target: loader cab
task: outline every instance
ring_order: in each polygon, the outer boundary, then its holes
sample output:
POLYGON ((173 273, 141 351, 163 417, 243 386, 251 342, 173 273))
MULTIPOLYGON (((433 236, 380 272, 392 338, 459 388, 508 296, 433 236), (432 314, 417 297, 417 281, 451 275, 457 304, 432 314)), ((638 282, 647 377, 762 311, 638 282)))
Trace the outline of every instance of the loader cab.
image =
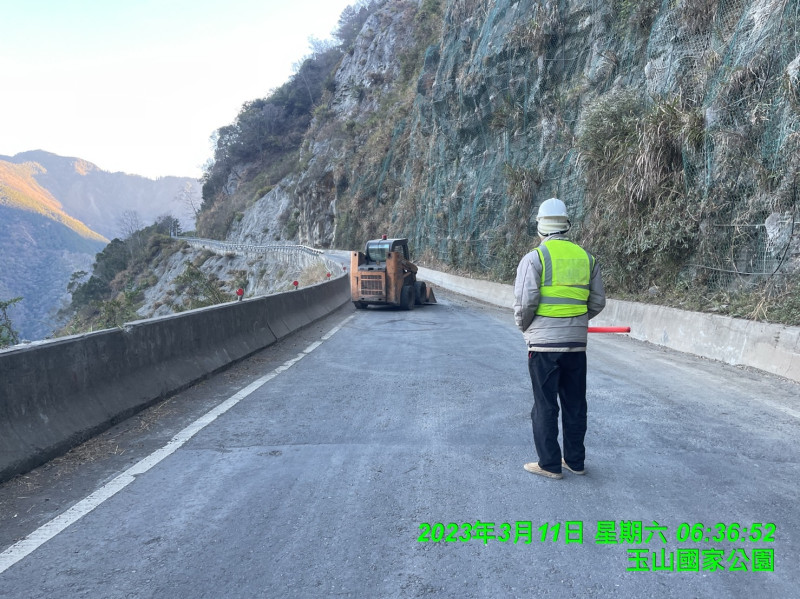
POLYGON ((386 263, 388 252, 398 252, 406 260, 410 259, 408 247, 408 240, 404 238, 389 239, 383 238, 381 239, 371 240, 366 243, 365 254, 368 262, 377 263, 386 263))

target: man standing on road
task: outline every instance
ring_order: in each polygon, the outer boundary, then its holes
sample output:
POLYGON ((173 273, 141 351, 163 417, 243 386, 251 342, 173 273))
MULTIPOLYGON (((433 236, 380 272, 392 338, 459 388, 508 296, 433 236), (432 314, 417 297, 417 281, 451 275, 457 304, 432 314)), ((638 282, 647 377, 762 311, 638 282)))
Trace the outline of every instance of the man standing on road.
POLYGON ((565 204, 559 199, 551 198, 541 204, 537 216, 540 245, 522 258, 518 266, 514 289, 515 295, 514 313, 517 326, 522 330, 528 349, 528 366, 533 388, 534 404, 531 414, 534 442, 539 461, 524 464, 525 471, 551 478, 562 479, 562 466, 575 474, 585 474, 585 454, 584 439, 587 427, 586 378, 586 351, 588 320, 600 313, 605 305, 605 296, 600 270, 593 256, 564 237, 570 226, 565 204), (563 457, 558 441, 559 399, 562 413, 563 437, 563 457))

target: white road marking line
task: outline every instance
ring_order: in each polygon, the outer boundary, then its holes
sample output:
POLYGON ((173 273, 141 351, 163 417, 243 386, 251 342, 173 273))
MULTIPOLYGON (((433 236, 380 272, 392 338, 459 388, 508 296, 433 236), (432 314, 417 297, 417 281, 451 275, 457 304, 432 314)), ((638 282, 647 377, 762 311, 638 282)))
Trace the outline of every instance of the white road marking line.
POLYGON ((271 372, 250 384, 193 422, 175 435, 166 445, 155 451, 132 466, 105 485, 74 505, 66 511, 40 527, 24 538, 0 553, 0 574, 30 554, 134 481, 136 476, 145 473, 181 447, 197 433, 262 386, 289 368, 329 339, 355 316, 351 316, 332 329, 318 341, 312 344, 296 357, 286 362, 271 372))
POLYGON ((322 344, 322 341, 318 341, 313 343, 308 347, 302 352, 306 354, 309 353, 318 347, 322 344))

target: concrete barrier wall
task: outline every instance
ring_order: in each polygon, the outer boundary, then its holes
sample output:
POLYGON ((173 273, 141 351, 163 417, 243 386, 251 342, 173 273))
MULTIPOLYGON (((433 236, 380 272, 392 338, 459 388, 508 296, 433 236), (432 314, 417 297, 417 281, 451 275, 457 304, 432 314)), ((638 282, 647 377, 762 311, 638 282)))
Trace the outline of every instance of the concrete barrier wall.
POLYGON ((342 275, 331 281, 285 293, 184 312, 179 314, 127 323, 125 327, 42 342, 0 351, 0 482, 42 464, 126 417, 212 373, 265 347, 334 310, 350 300, 349 279, 342 275))
MULTIPOLYGON (((680 351, 718 360, 729 364, 753 367, 800 382, 800 328, 751 321, 709 314, 685 311, 661 306, 608 299, 607 308, 591 322, 594 326, 611 325, 632 326, 631 337, 680 351)), ((513 321, 512 310, 514 299, 513 286, 456 276, 420 268, 418 274, 419 278, 455 292, 509 309, 509 318, 513 321)))

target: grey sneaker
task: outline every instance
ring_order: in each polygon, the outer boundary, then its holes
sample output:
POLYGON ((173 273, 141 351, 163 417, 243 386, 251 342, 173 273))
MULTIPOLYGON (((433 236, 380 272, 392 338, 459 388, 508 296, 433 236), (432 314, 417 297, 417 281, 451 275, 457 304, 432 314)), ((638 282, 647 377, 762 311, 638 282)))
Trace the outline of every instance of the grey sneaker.
POLYGON ((581 470, 577 470, 570 467, 562 458, 562 467, 565 468, 571 472, 578 475, 584 475, 587 473, 586 472, 585 468, 581 470))
POLYGON ((544 470, 539 466, 538 462, 533 462, 524 464, 524 469, 529 472, 535 474, 555 479, 559 479, 563 478, 563 473, 556 473, 544 470))

